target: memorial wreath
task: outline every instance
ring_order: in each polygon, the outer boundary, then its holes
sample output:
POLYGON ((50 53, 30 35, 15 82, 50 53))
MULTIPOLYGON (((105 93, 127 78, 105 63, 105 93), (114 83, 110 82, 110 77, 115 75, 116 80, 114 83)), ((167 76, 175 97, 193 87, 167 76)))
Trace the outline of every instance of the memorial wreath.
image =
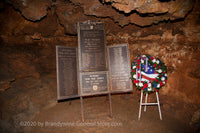
POLYGON ((138 55, 137 57, 132 64, 131 79, 134 83, 138 89, 142 90, 147 93, 152 92, 158 91, 162 86, 166 84, 167 78, 167 68, 163 62, 159 59, 149 55, 138 55))

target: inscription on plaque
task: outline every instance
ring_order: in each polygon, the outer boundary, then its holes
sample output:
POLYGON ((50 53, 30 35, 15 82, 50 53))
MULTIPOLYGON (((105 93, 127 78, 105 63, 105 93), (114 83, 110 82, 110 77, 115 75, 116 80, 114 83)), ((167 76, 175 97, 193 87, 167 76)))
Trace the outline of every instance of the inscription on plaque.
POLYGON ((127 44, 123 44, 123 45, 112 46, 108 47, 108 57, 110 77, 110 88, 111 92, 125 92, 132 91, 132 84, 130 78, 130 62, 128 46, 127 44))
POLYGON ((79 70, 83 72, 96 71, 105 71, 107 66, 106 65, 106 58, 105 39, 105 28, 104 23, 95 21, 86 21, 84 22, 78 23, 78 30, 79 48, 79 70))
POLYGON ((56 50, 57 76, 57 96, 58 100, 61 100, 69 98, 78 97, 78 90, 77 73, 77 58, 76 60, 77 54, 77 48, 71 47, 60 46, 56 46, 56 50))
POLYGON ((88 95, 103 94, 108 93, 108 72, 104 71, 100 71, 102 72, 85 72, 84 74, 84 72, 80 74, 80 83, 81 91, 81 95, 88 95))

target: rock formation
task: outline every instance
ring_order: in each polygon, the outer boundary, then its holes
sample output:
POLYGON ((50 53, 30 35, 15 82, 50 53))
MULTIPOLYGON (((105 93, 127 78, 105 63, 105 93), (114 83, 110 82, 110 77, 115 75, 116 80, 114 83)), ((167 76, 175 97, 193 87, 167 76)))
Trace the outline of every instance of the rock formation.
MULTIPOLYGON (((99 20, 105 23, 106 31, 106 45, 111 45, 128 43, 129 47, 131 62, 135 59, 138 54, 148 54, 160 58, 166 65, 168 69, 168 80, 166 85, 160 89, 161 101, 166 101, 173 98, 178 99, 189 105, 198 107, 200 103, 200 68, 199 70, 200 62, 200 4, 199 0, 106 0, 6 0, 0 2, 0 88, 0 125, 6 125, 7 133, 13 126, 15 121, 31 119, 39 112, 43 109, 51 107, 56 104, 56 62, 55 45, 73 46, 77 46, 77 22, 88 20, 99 20)), ((139 95, 139 91, 137 91, 133 85, 134 94, 139 95)), ((169 105, 176 106, 172 101, 169 105)), ((172 107, 164 105, 163 108, 172 107)), ((19 132, 21 127, 16 127, 19 132)))
POLYGON ((157 24, 164 21, 174 21, 182 19, 191 11, 194 5, 194 0, 185 0, 184 2, 181 0, 168 0, 166 1, 152 0, 105 0, 99 1, 101 0, 92 0, 88 1, 78 0, 54 0, 56 1, 46 0, 42 1, 36 0, 35 1, 31 0, 23 0, 19 1, 15 0, 8 0, 9 3, 13 5, 13 7, 21 13, 27 20, 34 21, 38 21, 44 18, 48 14, 48 10, 54 9, 60 24, 65 27, 65 32, 68 34, 76 34, 76 23, 80 21, 91 19, 109 18, 111 20, 115 23, 118 23, 118 25, 123 27, 130 24, 134 24, 140 26, 148 26, 153 24, 157 24))

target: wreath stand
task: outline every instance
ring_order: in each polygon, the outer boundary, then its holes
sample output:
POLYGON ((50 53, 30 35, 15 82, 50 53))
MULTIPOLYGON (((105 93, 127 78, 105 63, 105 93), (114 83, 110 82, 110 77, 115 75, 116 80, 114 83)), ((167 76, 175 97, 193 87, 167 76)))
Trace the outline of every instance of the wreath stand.
POLYGON ((141 94, 140 103, 139 112, 138 121, 140 121, 141 113, 142 106, 144 105, 144 112, 146 112, 146 106, 149 105, 157 105, 158 107, 159 112, 160 120, 162 120, 162 116, 160 106, 158 94, 157 90, 156 92, 156 96, 157 102, 155 103, 147 103, 148 93, 146 93, 145 102, 144 104, 143 101, 143 90, 141 90, 141 94))

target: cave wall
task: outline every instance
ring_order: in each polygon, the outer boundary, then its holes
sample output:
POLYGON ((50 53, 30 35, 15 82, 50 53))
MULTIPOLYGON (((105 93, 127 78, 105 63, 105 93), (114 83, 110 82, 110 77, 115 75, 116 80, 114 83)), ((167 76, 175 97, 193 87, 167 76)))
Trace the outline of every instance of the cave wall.
POLYGON ((106 35, 107 45, 111 45, 123 43, 128 43, 130 46, 131 63, 138 54, 150 54, 159 58, 167 64, 169 77, 167 85, 162 89, 161 93, 168 95, 172 95, 191 102, 198 102, 199 101, 200 90, 198 89, 200 73, 198 66, 199 66, 199 50, 200 34, 198 0, 194 5, 194 1, 186 1, 186 3, 182 3, 179 1, 178 7, 174 5, 173 7, 178 11, 183 10, 183 6, 180 6, 180 3, 185 6, 184 10, 185 14, 176 15, 177 20, 171 21, 161 22, 155 25, 148 21, 149 16, 145 15, 140 17, 137 21, 144 19, 140 25, 131 21, 127 24, 126 20, 131 19, 131 15, 136 13, 129 14, 127 15, 115 10, 120 10, 127 9, 122 12, 130 13, 130 10, 136 10, 137 12, 155 14, 150 18, 156 21, 164 21, 167 15, 168 19, 175 20, 174 16, 175 12, 172 13, 172 7, 168 7, 175 1, 170 1, 171 3, 158 10, 158 4, 165 4, 168 2, 160 2, 156 5, 154 0, 154 4, 151 9, 147 8, 141 7, 142 3, 136 3, 141 9, 138 8, 134 9, 120 8, 120 2, 112 2, 107 5, 96 0, 89 2, 76 0, 66 1, 59 0, 61 1, 42 1, 44 2, 35 1, 35 3, 28 2, 25 4, 13 1, 8 1, 8 3, 1 2, 1 58, 2 74, 1 78, 6 81, 7 79, 12 80, 29 76, 37 78, 44 74, 55 73, 55 45, 77 46, 76 23, 80 21, 89 20, 99 20, 105 22, 106 26, 106 35), (126 23, 127 26, 122 27, 121 23, 126 23), (115 16, 118 16, 120 21, 116 21, 115 16), (160 20, 159 20, 154 18, 159 16, 160 20), (36 9, 33 12, 32 8, 36 9), (157 14, 164 14, 164 16, 157 14), (94 11, 94 9, 100 9, 94 11), (143 24, 148 22, 148 24, 143 24))
MULTIPOLYGON (((0 125, 3 129, 14 132, 23 128, 19 126, 12 128, 15 122, 25 120, 32 118, 40 111, 51 107, 56 104, 56 66, 55 45, 73 46, 78 47, 76 26, 77 22, 88 20, 98 20, 104 22, 106 27, 106 45, 111 45, 129 43, 130 59, 130 63, 134 60, 138 54, 149 54, 160 58, 166 65, 168 69, 168 79, 167 83, 159 92, 169 98, 175 98, 187 103, 200 105, 200 91, 199 87, 200 83, 200 16, 199 1, 188 0, 184 1, 178 0, 141 0, 143 1, 127 0, 123 1, 119 0, 93 0, 89 2, 80 0, 46 0, 42 1, 22 0, 20 1, 10 0, 0 2, 0 71, 0 125)), ((133 92, 139 95, 139 91, 133 86, 133 92)))
MULTIPOLYGON (((91 20, 99 20, 105 23, 106 27, 106 41, 107 45, 111 45, 128 43, 130 52, 131 62, 135 59, 138 54, 149 54, 160 58, 166 65, 168 69, 168 80, 166 85, 161 89, 160 93, 169 97, 174 97, 188 103, 200 104, 200 72, 199 68, 200 62, 200 9, 199 11, 200 1, 196 1, 188 0, 184 2, 178 0, 174 1, 157 1, 153 0, 140 2, 135 4, 135 9, 131 4, 131 0, 127 0, 123 2, 119 0, 110 0, 102 1, 94 0, 89 2, 80 0, 60 0, 30 1, 32 0, 22 1, 8 0, 5 2, 0 2, 0 25, 1 29, 0 36, 0 83, 1 107, 11 106, 6 110, 9 112, 3 114, 5 118, 11 111, 16 119, 26 118, 25 116, 31 115, 47 105, 47 108, 56 102, 56 74, 55 45, 74 46, 78 46, 77 38, 76 23, 80 21, 91 20), (39 100, 48 101, 48 104, 41 104, 39 100), (27 110, 28 114, 21 114, 22 110, 27 110), (15 109, 16 104, 19 104, 20 110, 15 109), (145 6, 148 1, 150 6, 145 6)), ((134 93, 140 93, 134 89, 134 93)))

